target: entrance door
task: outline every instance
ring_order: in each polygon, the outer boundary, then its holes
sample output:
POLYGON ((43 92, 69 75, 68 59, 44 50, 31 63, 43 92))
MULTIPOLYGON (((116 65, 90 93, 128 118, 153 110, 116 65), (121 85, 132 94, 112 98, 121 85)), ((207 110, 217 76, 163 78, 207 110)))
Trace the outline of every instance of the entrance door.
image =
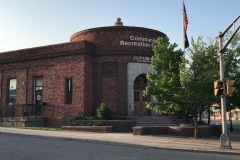
POLYGON ((146 85, 147 81, 146 79, 146 75, 142 74, 140 75, 135 79, 134 84, 134 114, 137 116, 144 116, 151 115, 151 114, 150 110, 146 108, 146 103, 149 98, 150 97, 146 97, 144 96, 144 92, 146 85))
POLYGON ((43 88, 43 77, 35 77, 34 80, 34 105, 35 103, 34 108, 34 116, 41 116, 42 114, 42 104, 43 88))

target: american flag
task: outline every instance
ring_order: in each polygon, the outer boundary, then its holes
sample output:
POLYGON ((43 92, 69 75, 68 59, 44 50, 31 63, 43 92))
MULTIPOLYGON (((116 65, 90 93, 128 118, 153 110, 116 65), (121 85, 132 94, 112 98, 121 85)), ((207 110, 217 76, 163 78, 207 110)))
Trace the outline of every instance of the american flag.
POLYGON ((184 26, 184 30, 187 31, 188 21, 187 15, 184 3, 183 4, 183 10, 184 22, 183 21, 184 26))
POLYGON ((184 2, 183 0, 183 26, 184 32, 183 30, 184 34, 184 49, 189 47, 189 44, 187 35, 186 30, 187 32, 188 20, 187 15, 184 2))

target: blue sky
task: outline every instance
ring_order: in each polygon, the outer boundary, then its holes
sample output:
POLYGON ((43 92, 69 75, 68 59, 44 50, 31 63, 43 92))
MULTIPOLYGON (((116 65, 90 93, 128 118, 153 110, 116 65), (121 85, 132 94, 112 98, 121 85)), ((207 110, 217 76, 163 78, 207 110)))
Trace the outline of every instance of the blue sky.
MULTIPOLYGON (((182 0, 0 0, 0 52, 22 49, 68 42, 70 41, 70 36, 76 32, 86 29, 98 27, 110 26, 114 25, 117 17, 121 18, 125 26, 134 26, 154 29, 163 32, 169 37, 171 42, 176 42, 182 49, 182 0)), ((187 34, 189 39, 195 39, 199 36, 203 36, 206 40, 209 38, 214 38, 218 35, 219 31, 223 31, 240 13, 240 0, 185 0, 186 9, 189 22, 187 34)), ((240 23, 240 18, 235 25, 238 26, 240 23)))

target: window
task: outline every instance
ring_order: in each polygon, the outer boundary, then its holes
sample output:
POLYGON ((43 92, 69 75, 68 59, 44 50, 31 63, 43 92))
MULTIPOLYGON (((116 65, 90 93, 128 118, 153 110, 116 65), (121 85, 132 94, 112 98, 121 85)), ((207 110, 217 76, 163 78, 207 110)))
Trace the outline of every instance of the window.
POLYGON ((15 105, 16 101, 16 88, 17 80, 15 79, 9 79, 8 84, 8 102, 7 100, 8 105, 15 105))
POLYGON ((139 92, 135 91, 137 92, 134 92, 134 101, 139 101, 139 92))
POLYGON ((143 101, 146 102, 147 100, 147 96, 143 96, 143 101))
POLYGON ((73 86, 72 88, 73 83, 72 78, 66 78, 65 81, 65 104, 72 104, 72 94, 73 92, 72 90, 73 86))
POLYGON ((134 84, 134 86, 135 88, 140 87, 141 83, 141 77, 139 76, 135 79, 134 84))

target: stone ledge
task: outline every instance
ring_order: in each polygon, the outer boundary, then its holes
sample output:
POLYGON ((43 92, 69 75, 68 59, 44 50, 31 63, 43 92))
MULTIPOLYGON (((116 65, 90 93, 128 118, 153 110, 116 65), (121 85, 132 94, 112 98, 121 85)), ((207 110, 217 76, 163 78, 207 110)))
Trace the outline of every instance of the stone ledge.
POLYGON ((2 118, 0 122, 0 126, 16 126, 33 127, 40 127, 44 126, 44 119, 45 121, 44 117, 32 117, 32 116, 28 118, 24 117, 26 118, 20 117, 6 117, 2 118))
POLYGON ((164 134, 168 134, 168 131, 169 127, 167 126, 135 126, 137 127, 133 127, 133 134, 136 135, 153 135, 162 134, 160 135, 164 134))
MULTIPOLYGON (((135 126, 137 127, 133 127, 133 134, 136 135, 163 135, 165 134, 170 135, 185 136, 192 137, 194 134, 194 129, 193 127, 189 127, 171 126, 135 126)), ((220 136, 221 134, 221 125, 211 125, 209 126, 198 126, 198 137, 205 137, 220 136)))
POLYGON ((113 127, 111 126, 63 126, 62 125, 61 130, 76 131, 89 132, 94 132, 105 133, 109 133, 113 132, 113 127))
POLYGON ((101 123, 101 126, 111 126, 113 127, 113 131, 116 132, 132 132, 132 128, 134 125, 134 121, 132 120, 76 120, 75 123, 76 126, 88 126, 87 124, 89 123, 94 124, 101 123), (86 125, 81 125, 84 124, 86 125))

